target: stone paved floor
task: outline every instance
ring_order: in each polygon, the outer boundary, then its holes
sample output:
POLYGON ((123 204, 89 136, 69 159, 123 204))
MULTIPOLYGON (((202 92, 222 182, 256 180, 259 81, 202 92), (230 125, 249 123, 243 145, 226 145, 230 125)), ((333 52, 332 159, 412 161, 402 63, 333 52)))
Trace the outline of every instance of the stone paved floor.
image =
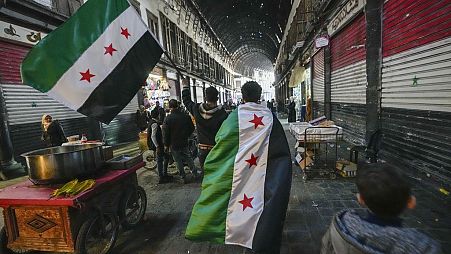
MULTIPOLYGON (((240 247, 219 245, 204 243, 194 243, 184 239, 184 233, 191 209, 200 192, 200 183, 193 183, 185 185, 178 182, 161 185, 157 185, 157 173, 153 170, 142 169, 138 171, 140 185, 146 189, 148 200, 146 220, 134 230, 126 232, 122 232, 113 253, 118 254, 154 254, 211 253, 231 253, 235 254, 248 252, 240 247)), ((352 180, 347 179, 325 180, 313 179, 303 183, 298 167, 294 167, 295 171, 293 178, 291 194, 283 236, 283 245, 280 253, 291 253, 296 254, 309 253, 319 253, 321 238, 331 221, 332 217, 336 212, 346 208, 360 208, 355 199, 356 189, 352 180)), ((451 253, 451 206, 448 200, 432 193, 417 183, 414 183, 414 192, 418 200, 418 208, 404 215, 406 226, 417 228, 441 242, 445 253, 451 253)), ((294 139, 287 133, 290 145, 294 146, 294 139)), ((342 145, 342 155, 347 153, 346 147, 342 145)))
MULTIPOLYGON (((200 192, 199 184, 192 184, 184 185, 177 183, 157 185, 155 172, 147 171, 140 171, 140 182, 146 189, 149 198, 148 207, 148 220, 135 231, 125 233, 118 243, 116 249, 116 253, 248 253, 241 248, 203 243, 193 243, 183 238, 185 228, 193 205, 200 192)), ((357 190, 352 179, 344 179, 328 180, 315 179, 305 182, 302 179, 299 168, 295 167, 290 200, 283 235, 283 242, 281 253, 291 253, 296 254, 309 253, 319 253, 321 239, 336 212, 348 208, 355 208, 362 209, 356 201, 355 195, 357 190)), ((414 192, 418 200, 418 209, 405 213, 405 225, 417 228, 441 242, 445 253, 451 253, 451 221, 449 200, 441 199, 414 183, 414 192)), ((340 154, 341 158, 349 153, 346 146, 342 144, 340 154)), ((294 146, 295 141, 291 135, 287 134, 290 145, 294 146)))

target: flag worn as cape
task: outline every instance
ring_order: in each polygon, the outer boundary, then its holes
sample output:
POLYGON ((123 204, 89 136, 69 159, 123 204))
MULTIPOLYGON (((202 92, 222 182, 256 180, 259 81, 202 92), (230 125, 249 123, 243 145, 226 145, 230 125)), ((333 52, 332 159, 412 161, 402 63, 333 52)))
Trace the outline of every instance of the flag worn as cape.
POLYGON ((28 54, 22 63, 21 70, 23 82, 48 95, 72 109, 105 123, 109 123, 131 100, 140 88, 150 72, 159 60, 163 51, 160 45, 148 29, 134 8, 125 0, 91 0, 82 5, 79 10, 62 25, 40 41, 28 54))
POLYGON ((201 194, 193 208, 186 232, 186 238, 196 241, 208 241, 227 244, 240 245, 258 251, 266 251, 280 248, 281 236, 290 193, 292 172, 290 152, 284 131, 279 121, 266 106, 254 103, 246 103, 231 113, 222 125, 216 137, 216 144, 207 157, 204 168, 204 177, 201 194))

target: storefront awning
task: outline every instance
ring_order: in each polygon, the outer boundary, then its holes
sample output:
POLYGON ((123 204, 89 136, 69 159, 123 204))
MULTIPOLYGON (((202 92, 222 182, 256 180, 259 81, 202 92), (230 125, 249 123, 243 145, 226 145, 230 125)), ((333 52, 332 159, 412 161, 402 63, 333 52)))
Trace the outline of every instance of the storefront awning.
POLYGON ((289 87, 292 88, 296 87, 303 82, 305 77, 304 72, 305 74, 305 68, 301 66, 296 66, 292 71, 292 72, 289 83, 289 87))

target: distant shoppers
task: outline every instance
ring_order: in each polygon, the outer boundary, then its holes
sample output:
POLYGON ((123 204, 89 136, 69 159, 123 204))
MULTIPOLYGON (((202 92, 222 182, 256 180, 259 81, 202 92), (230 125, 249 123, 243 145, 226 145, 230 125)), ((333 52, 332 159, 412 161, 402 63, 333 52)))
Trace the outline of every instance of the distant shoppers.
POLYGON ((165 111, 160 105, 159 101, 156 101, 155 104, 155 106, 153 110, 151 111, 156 111, 158 114, 158 120, 161 125, 164 121, 166 116, 166 112, 165 111))
POLYGON ((206 103, 194 103, 191 98, 191 94, 189 88, 189 84, 188 80, 183 80, 184 88, 182 92, 182 96, 183 102, 188 111, 192 114, 195 120, 197 129, 197 134, 199 145, 199 160, 202 170, 206 157, 215 144, 215 137, 224 120, 227 118, 227 113, 221 106, 217 104, 219 94, 216 88, 212 87, 208 87, 205 91, 205 97, 206 103))
POLYGON ((293 97, 292 98, 291 96, 290 101, 288 105, 288 122, 296 122, 296 112, 295 108, 296 104, 293 97))
POLYGON ((63 129, 57 120, 53 120, 51 116, 49 115, 43 115, 41 123, 42 125, 42 136, 41 138, 45 143, 48 147, 59 146, 60 146, 67 141, 66 137, 64 133, 63 129))
POLYGON ((152 111, 148 129, 147 134, 148 132, 147 142, 149 149, 155 151, 156 156, 157 160, 157 165, 159 177, 159 184, 170 182, 173 177, 167 174, 167 170, 170 159, 164 148, 162 130, 159 123, 158 116, 158 111, 152 111))
POLYGON ((411 193, 411 188, 403 176, 394 169, 385 164, 371 164, 368 168, 359 170, 356 183, 359 192, 357 198, 360 204, 368 209, 363 211, 355 210, 347 210, 340 212, 335 216, 329 229, 323 237, 321 254, 330 254, 386 253, 409 254, 415 254, 426 253, 430 254, 441 253, 439 244, 422 233, 415 229, 403 227, 400 216, 406 208, 411 209, 415 208, 416 204, 416 199, 411 193))
POLYGON ((150 119, 150 115, 143 105, 140 105, 139 108, 136 113, 136 123, 141 132, 147 129, 148 123, 150 119))
POLYGON ((187 163, 195 178, 198 178, 198 174, 194 164, 193 158, 191 156, 188 145, 189 145, 188 139, 194 131, 194 126, 191 118, 180 110, 179 103, 173 99, 169 101, 169 106, 171 114, 167 116, 163 125, 163 139, 166 151, 170 150, 184 183, 187 183, 187 181, 184 169, 184 162, 187 163))

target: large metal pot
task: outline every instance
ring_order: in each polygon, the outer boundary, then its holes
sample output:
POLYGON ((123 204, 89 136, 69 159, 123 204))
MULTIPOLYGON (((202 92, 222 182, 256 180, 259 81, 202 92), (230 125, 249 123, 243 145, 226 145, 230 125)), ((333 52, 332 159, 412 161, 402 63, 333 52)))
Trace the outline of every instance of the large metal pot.
POLYGON ((29 178, 33 183, 38 184, 63 183, 78 177, 87 176, 94 174, 104 165, 104 158, 102 150, 102 144, 84 144, 86 145, 54 147, 32 151, 21 155, 26 159, 29 172, 29 178))

